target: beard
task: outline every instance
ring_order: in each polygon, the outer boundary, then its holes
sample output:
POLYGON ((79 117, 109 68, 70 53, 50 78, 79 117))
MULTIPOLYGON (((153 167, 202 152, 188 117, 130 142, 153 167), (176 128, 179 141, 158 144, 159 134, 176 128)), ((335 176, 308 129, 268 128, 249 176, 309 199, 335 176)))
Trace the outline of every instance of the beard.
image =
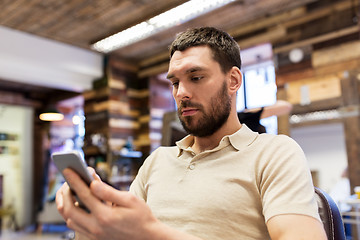
POLYGON ((212 98, 210 102, 208 111, 200 104, 192 102, 189 100, 182 101, 178 109, 178 116, 182 125, 184 129, 187 133, 197 137, 206 137, 211 135, 221 128, 227 120, 230 114, 231 108, 231 99, 227 92, 227 85, 225 80, 222 87, 218 92, 216 96, 212 98), (184 107, 193 107, 198 109, 199 113, 203 115, 199 118, 197 123, 193 123, 195 122, 194 116, 182 116, 181 112, 184 107))

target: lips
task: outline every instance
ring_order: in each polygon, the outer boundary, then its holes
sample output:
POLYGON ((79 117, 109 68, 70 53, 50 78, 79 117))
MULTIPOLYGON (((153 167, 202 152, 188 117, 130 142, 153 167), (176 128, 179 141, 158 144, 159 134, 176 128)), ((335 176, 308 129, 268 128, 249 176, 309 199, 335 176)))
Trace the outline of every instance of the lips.
POLYGON ((198 109, 183 109, 182 111, 182 115, 185 116, 190 116, 195 115, 198 111, 198 109))

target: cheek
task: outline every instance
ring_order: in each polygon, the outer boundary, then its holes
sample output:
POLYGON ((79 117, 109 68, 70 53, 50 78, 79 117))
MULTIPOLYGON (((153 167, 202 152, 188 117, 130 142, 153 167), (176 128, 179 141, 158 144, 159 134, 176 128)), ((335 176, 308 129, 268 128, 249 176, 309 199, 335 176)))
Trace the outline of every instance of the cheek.
POLYGON ((174 87, 172 90, 172 96, 175 101, 176 104, 179 105, 179 101, 176 96, 177 96, 177 91, 174 87))
POLYGON ((174 87, 172 90, 172 95, 174 99, 176 102, 177 103, 178 102, 176 97, 177 95, 177 91, 174 87))

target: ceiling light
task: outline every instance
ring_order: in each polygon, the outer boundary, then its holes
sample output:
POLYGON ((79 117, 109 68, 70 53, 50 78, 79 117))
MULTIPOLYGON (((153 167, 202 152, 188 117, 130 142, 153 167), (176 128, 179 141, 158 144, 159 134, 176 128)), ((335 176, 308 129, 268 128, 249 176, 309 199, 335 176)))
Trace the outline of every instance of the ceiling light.
POLYGON ((56 110, 55 109, 51 109, 44 112, 39 115, 40 120, 45 121, 60 121, 64 119, 64 115, 56 110))
POLYGON ((160 14, 148 20, 138 24, 123 31, 115 34, 104 39, 99 41, 92 45, 92 48, 103 53, 107 53, 119 48, 129 45, 132 43, 139 41, 156 33, 174 26, 185 22, 198 16, 225 5, 236 0, 215 0, 211 1, 205 0, 191 0, 174 8, 170 10, 160 14))

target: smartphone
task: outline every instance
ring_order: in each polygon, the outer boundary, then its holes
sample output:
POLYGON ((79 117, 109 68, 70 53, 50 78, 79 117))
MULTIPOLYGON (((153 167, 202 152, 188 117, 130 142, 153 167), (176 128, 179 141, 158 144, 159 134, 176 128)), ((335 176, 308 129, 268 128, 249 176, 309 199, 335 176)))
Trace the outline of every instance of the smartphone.
MULTIPOLYGON (((87 165, 83 158, 82 157, 79 152, 75 151, 72 151, 68 152, 57 152, 52 154, 52 159, 58 170, 62 173, 65 168, 69 168, 75 171, 82 179, 85 183, 89 186, 92 181, 93 181, 93 177, 92 176, 87 169, 87 165)), ((73 191, 72 191, 75 197, 79 204, 79 206, 88 211, 89 211, 81 201, 76 195, 77 194, 73 191)), ((70 184, 68 182, 70 189, 72 189, 70 184)), ((64 176, 65 180, 67 179, 64 176)))

